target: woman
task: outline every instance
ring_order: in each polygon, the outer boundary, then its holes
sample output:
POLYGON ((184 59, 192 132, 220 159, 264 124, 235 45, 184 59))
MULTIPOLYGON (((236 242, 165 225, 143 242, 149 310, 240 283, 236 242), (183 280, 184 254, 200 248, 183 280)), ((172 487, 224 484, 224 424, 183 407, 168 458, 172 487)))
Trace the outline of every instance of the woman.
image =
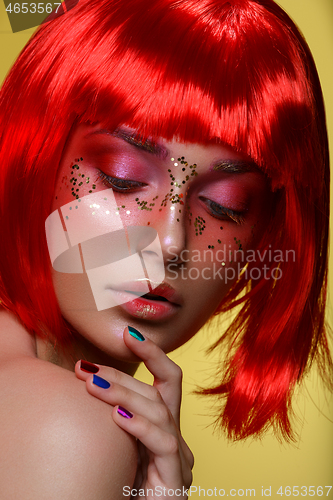
POLYGON ((221 383, 209 391, 228 398, 220 420, 231 437, 241 438, 264 431, 271 423, 287 437, 292 435, 288 413, 292 390, 315 358, 328 368, 330 363, 323 323, 326 279, 328 188, 328 148, 320 87, 310 52, 291 21, 273 2, 236 1, 230 2, 154 2, 149 10, 144 2, 80 2, 76 8, 41 28, 22 54, 5 83, 1 96, 2 234, 7 235, 1 257, 2 343, 3 377, 11 380, 3 394, 3 436, 12 436, 3 486, 8 497, 13 491, 14 462, 20 457, 20 477, 14 481, 16 497, 120 498, 126 485, 134 485, 148 498, 159 497, 157 488, 184 493, 191 480, 192 456, 179 433, 180 371, 164 354, 187 341, 213 314, 243 303, 242 311, 224 339, 230 346, 221 383), (141 359, 156 378, 152 388, 131 377, 141 359), (95 270, 110 265, 121 270, 118 282, 107 275, 105 288, 99 289, 103 273, 95 270), (130 278, 121 279, 126 269, 122 261, 134 257, 138 265, 130 268, 130 278), (138 437, 140 462, 136 476, 137 445, 131 436, 138 437), (84 214, 71 227, 72 213, 84 214), (35 411, 40 408, 40 419, 36 426, 35 411), (305 244, 308 251, 306 265, 303 258, 305 244), (160 276, 160 256, 165 276, 160 276), (35 436, 24 447, 26 436, 35 436), (13 418, 7 422, 8 407, 13 418), (106 200, 105 212, 98 211, 106 200))

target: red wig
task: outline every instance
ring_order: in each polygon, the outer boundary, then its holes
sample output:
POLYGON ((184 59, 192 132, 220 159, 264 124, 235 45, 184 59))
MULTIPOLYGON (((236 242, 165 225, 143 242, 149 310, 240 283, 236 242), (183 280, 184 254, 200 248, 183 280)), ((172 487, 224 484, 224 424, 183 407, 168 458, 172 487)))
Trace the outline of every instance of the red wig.
POLYGON ((0 95, 0 189, 1 223, 0 292, 3 306, 16 314, 32 334, 55 337, 61 346, 66 344, 70 332, 60 313, 53 288, 44 228, 45 220, 50 212, 57 171, 66 141, 72 128, 81 122, 102 123, 112 129, 122 124, 131 126, 144 136, 176 138, 185 142, 221 142, 250 157, 271 179, 276 203, 269 226, 260 244, 261 249, 294 250, 295 260, 279 263, 282 279, 249 281, 243 274, 222 303, 218 313, 243 302, 238 318, 218 343, 228 343, 229 351, 218 386, 204 391, 227 399, 220 418, 230 437, 240 438, 259 433, 271 424, 288 438, 292 436, 289 417, 291 395, 294 387, 315 358, 326 369, 331 366, 324 326, 324 313, 326 292, 329 197, 329 159, 324 107, 319 80, 308 46, 287 14, 271 0, 89 0, 80 0, 76 7, 58 18, 41 26, 21 54, 7 77, 0 95), (247 292, 239 300, 239 293, 246 287, 247 292))

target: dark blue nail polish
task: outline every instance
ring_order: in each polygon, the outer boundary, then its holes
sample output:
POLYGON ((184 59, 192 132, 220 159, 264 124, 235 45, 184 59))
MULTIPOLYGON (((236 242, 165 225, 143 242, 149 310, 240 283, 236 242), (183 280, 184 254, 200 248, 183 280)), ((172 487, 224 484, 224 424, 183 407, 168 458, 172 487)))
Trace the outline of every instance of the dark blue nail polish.
POLYGON ((145 339, 141 333, 136 329, 133 327, 128 326, 128 330, 131 336, 135 338, 140 341, 144 341, 145 339))
POLYGON ((100 376, 94 374, 93 377, 93 383, 99 387, 103 388, 104 389, 108 389, 111 385, 110 383, 101 377, 98 377, 100 376))

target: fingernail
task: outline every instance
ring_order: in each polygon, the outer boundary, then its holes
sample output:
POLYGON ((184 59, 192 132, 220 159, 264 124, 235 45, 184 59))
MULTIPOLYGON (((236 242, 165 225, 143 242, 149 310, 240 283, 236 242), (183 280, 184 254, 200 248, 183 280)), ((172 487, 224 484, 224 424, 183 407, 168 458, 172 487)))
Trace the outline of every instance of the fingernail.
POLYGON ((129 419, 133 417, 133 414, 121 406, 118 406, 117 413, 123 417, 129 419))
POLYGON ((128 326, 128 330, 131 336, 135 338, 140 341, 144 341, 145 339, 143 335, 136 329, 133 327, 128 326))
POLYGON ((111 385, 110 383, 101 377, 98 377, 100 376, 94 374, 93 377, 93 383, 98 386, 104 389, 108 389, 111 385))
POLYGON ((80 363, 80 369, 83 371, 90 373, 96 373, 99 371, 99 367, 96 365, 85 360, 81 360, 80 363))

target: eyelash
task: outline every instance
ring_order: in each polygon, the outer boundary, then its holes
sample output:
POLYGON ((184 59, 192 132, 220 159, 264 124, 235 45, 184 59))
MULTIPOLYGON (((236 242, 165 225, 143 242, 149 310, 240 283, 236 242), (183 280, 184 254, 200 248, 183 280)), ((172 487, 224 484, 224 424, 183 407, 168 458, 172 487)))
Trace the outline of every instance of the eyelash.
MULTIPOLYGON (((242 225, 245 221, 243 216, 245 212, 239 212, 226 208, 215 202, 204 197, 200 197, 209 211, 210 215, 220 220, 230 219, 238 225, 242 225)), ((136 181, 118 178, 109 176, 100 170, 98 174, 104 185, 110 187, 119 193, 130 193, 135 191, 143 187, 147 186, 147 184, 136 181)))
POLYGON ((122 193, 129 193, 141 188, 147 186, 147 184, 136 181, 118 178, 109 176, 100 170, 99 170, 98 174, 100 179, 102 180, 103 184, 113 189, 117 192, 122 193))
POLYGON ((203 197, 199 197, 204 203, 207 208, 208 208, 210 215, 220 220, 225 220, 230 219, 238 225, 242 225, 245 221, 244 216, 244 212, 240 212, 232 210, 222 206, 219 204, 213 201, 203 197))

